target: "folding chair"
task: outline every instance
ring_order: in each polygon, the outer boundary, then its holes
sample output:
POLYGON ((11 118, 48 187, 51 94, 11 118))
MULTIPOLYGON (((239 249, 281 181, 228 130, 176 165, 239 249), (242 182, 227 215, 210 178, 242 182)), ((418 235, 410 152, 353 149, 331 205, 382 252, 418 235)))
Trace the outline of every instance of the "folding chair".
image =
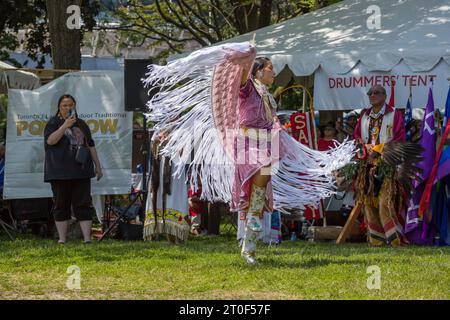
POLYGON ((221 222, 223 232, 226 234, 235 235, 238 229, 238 224, 239 216, 238 212, 233 212, 229 210, 225 210, 224 214, 221 215, 222 224, 221 222))

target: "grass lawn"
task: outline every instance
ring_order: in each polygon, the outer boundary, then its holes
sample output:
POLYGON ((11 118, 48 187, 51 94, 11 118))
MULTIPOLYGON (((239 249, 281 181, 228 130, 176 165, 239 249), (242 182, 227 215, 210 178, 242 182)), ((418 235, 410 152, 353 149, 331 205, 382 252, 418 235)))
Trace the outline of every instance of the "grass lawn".
POLYGON ((0 299, 310 299, 450 299, 450 248, 421 247, 387 248, 370 248, 365 244, 348 244, 340 246, 330 243, 311 243, 303 241, 286 241, 278 246, 259 245, 259 265, 255 267, 247 266, 240 256, 236 240, 230 236, 190 238, 186 245, 178 246, 170 245, 166 241, 144 242, 128 242, 113 240, 85 245, 77 241, 68 242, 65 246, 57 245, 54 241, 28 236, 20 236, 14 243, 0 237, 0 299), (68 290, 65 284, 68 278, 67 267, 77 264, 81 273, 81 290, 68 290), (368 290, 367 285, 367 268, 372 265, 379 266, 381 273, 381 290, 368 290))

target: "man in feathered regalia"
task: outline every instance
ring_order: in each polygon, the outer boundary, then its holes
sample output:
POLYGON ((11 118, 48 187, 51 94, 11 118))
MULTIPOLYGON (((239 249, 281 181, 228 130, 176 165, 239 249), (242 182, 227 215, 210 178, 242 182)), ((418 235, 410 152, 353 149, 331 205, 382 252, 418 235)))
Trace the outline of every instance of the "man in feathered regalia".
POLYGON ((304 205, 317 205, 321 199, 329 196, 335 192, 335 178, 333 172, 351 161, 354 154, 354 144, 346 142, 327 152, 312 150, 294 140, 281 126, 276 116, 276 103, 268 89, 274 79, 273 63, 267 58, 262 57, 256 58, 256 49, 249 43, 231 43, 203 49, 163 66, 151 65, 143 84, 150 89, 158 86, 161 90, 148 101, 150 120, 156 123, 154 131, 166 131, 167 135, 161 154, 170 157, 176 168, 175 175, 181 175, 187 165, 191 174, 191 184, 196 191, 198 176, 202 186, 202 199, 229 203, 232 209, 240 212, 240 216, 246 221, 241 255, 250 264, 256 264, 256 240, 262 229, 261 219, 262 215, 275 209, 286 212, 291 209, 304 209, 304 205))
POLYGON ((368 241, 371 246, 380 246, 385 245, 398 246, 407 242, 403 232, 405 203, 418 169, 416 165, 421 159, 422 148, 414 143, 405 142, 405 131, 402 113, 386 103, 386 91, 381 85, 375 85, 367 92, 372 107, 364 110, 357 123, 354 134, 355 140, 359 143, 361 152, 357 156, 357 161, 345 167, 342 171, 345 177, 354 179, 354 187, 358 202, 362 203, 368 228, 368 241))

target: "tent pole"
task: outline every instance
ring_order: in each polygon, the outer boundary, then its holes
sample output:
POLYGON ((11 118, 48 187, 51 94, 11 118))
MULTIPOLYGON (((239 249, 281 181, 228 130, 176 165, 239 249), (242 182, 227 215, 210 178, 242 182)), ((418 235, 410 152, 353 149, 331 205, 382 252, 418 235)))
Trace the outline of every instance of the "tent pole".
POLYGON ((302 91, 303 95, 302 108, 303 112, 305 112, 306 102, 306 95, 305 88, 303 88, 303 93, 302 91))

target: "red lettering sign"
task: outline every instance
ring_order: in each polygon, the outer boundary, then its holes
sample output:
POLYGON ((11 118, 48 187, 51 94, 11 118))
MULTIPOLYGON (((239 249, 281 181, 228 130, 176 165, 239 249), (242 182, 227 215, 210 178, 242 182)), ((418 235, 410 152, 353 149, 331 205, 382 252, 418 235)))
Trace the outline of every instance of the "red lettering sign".
POLYGON ((296 112, 298 113, 293 113, 290 117, 292 133, 291 133, 294 138, 301 143, 309 147, 314 149, 315 147, 314 141, 315 137, 314 132, 313 120, 310 113, 304 113, 296 112))
POLYGON ((330 89, 342 89, 349 88, 366 87, 370 87, 377 84, 384 86, 388 86, 395 85, 397 81, 399 84, 409 88, 410 81, 413 87, 424 87, 428 86, 430 82, 434 81, 437 76, 435 75, 375 75, 371 76, 358 76, 336 77, 328 77, 328 84, 330 89))

